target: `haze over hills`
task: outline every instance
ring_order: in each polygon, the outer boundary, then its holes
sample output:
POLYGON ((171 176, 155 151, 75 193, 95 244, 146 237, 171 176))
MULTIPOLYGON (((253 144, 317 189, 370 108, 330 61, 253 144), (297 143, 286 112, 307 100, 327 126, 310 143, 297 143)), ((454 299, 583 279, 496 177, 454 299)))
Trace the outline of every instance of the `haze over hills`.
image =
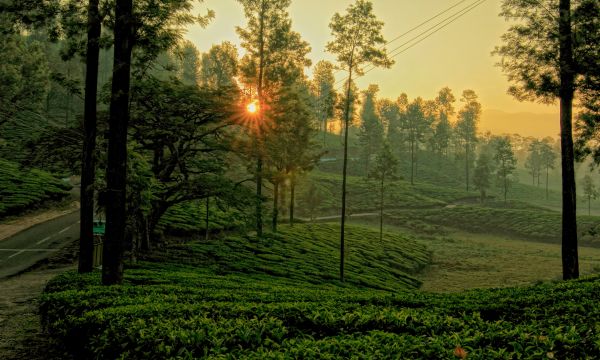
POLYGON ((512 113, 494 109, 487 109, 483 111, 481 118, 480 129, 481 132, 491 131, 494 134, 512 134, 517 133, 523 136, 532 136, 538 138, 550 136, 554 138, 558 137, 560 131, 559 124, 559 115, 551 113, 540 113, 522 112, 512 113))

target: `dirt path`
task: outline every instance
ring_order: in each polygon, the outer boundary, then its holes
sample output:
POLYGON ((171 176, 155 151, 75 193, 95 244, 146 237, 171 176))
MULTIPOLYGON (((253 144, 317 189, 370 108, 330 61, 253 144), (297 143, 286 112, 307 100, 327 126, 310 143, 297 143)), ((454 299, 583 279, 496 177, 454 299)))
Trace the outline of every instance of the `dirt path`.
POLYGON ((37 300, 48 281, 71 267, 61 267, 61 268, 37 270, 0 281, 0 359, 8 360, 13 359, 54 359, 65 358, 63 354, 57 353, 41 331, 39 317, 37 313, 37 300))

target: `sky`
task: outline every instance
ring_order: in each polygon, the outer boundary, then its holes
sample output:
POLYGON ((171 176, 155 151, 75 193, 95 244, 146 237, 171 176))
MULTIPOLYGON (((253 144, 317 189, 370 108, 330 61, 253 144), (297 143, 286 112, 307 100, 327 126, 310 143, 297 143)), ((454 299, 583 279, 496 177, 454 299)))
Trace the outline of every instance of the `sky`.
MULTIPOLYGON (((463 89, 472 89, 478 94, 483 107, 482 130, 493 127, 495 132, 520 133, 524 135, 553 136, 558 132, 558 104, 551 106, 527 102, 518 102, 505 93, 509 84, 499 67, 494 65, 500 58, 490 55, 494 48, 502 43, 500 38, 510 24, 499 16, 501 0, 488 0, 446 27, 394 58, 397 63, 390 69, 375 69, 356 81, 361 90, 367 88, 369 84, 379 84, 381 97, 395 99, 404 91, 411 99, 420 96, 426 99, 434 98, 441 87, 449 86, 459 100, 463 89), (531 113, 548 119, 548 126, 540 128, 540 122, 528 122, 531 113), (518 121, 508 121, 504 127, 498 111, 505 112, 518 121), (493 109, 494 117, 485 117, 493 109)), ((328 25, 334 13, 343 13, 353 0, 293 0, 289 10, 293 23, 293 28, 311 45, 312 51, 309 55, 314 64, 323 59, 335 62, 335 57, 325 51, 326 43, 332 39, 328 25)), ((372 0, 375 15, 384 22, 383 35, 389 41, 454 5, 461 0, 372 0)), ((235 30, 236 26, 244 26, 246 22, 244 18, 241 5, 235 0, 205 0, 203 4, 196 6, 195 11, 203 12, 210 8, 215 11, 216 18, 205 29, 195 26, 190 28, 187 36, 203 53, 213 45, 227 40, 239 46, 239 40, 235 30)), ((422 27, 388 45, 390 49, 397 47, 431 26, 476 1, 466 0, 455 8, 422 27)), ((340 71, 336 76, 341 80, 345 75, 340 71)))

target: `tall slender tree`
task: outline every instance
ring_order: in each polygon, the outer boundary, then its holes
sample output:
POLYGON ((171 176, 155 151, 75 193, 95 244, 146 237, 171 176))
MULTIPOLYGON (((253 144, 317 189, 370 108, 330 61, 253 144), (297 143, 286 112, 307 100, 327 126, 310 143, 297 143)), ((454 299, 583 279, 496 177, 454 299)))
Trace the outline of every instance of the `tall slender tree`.
POLYGON ((244 13, 248 22, 246 28, 237 27, 237 32, 242 41, 242 46, 247 52, 246 56, 242 59, 241 70, 247 84, 256 88, 259 116, 259 123, 255 130, 256 180, 256 230, 258 236, 262 236, 263 229, 262 208, 263 156, 260 146, 264 123, 268 119, 264 117, 267 104, 267 95, 272 94, 278 84, 284 81, 294 81, 294 75, 301 76, 303 66, 309 66, 310 62, 305 56, 311 50, 307 43, 303 41, 298 33, 291 30, 292 23, 287 10, 292 0, 237 0, 244 7, 244 13), (289 66, 290 62, 302 65, 300 66, 289 66))
POLYGON ((342 15, 338 13, 334 14, 329 26, 335 39, 327 44, 327 51, 336 55, 339 66, 348 72, 348 76, 346 92, 346 102, 344 112, 344 152, 342 188, 341 226, 340 243, 340 280, 344 282, 344 243, 346 212, 346 194, 348 154, 348 134, 350 114, 351 85, 354 75, 363 75, 363 66, 370 64, 389 68, 394 62, 387 57, 386 50, 382 47, 386 42, 381 33, 383 22, 379 21, 373 13, 373 6, 370 1, 362 0, 358 0, 347 8, 346 14, 342 15))
POLYGON ((592 199, 596 199, 598 195, 598 192, 596 187, 590 174, 586 174, 582 180, 582 183, 583 191, 588 203, 588 216, 592 215, 591 214, 591 201, 592 199))
POLYGON ((376 157, 374 166, 369 174, 369 177, 379 181, 380 203, 379 205, 380 209, 380 242, 383 242, 383 216, 385 193, 385 181, 393 179, 397 171, 398 162, 392 153, 388 143, 385 142, 376 157))
POLYGON ((361 120, 361 124, 359 128, 358 136, 362 149, 362 156, 365 167, 365 175, 368 176, 371 156, 378 153, 383 141, 384 135, 384 128, 376 108, 377 99, 376 97, 379 90, 379 86, 371 84, 367 90, 363 92, 363 98, 364 98, 360 115, 361 120))
POLYGON ((546 140, 541 142, 540 147, 540 153, 542 165, 546 171, 546 180, 545 184, 546 196, 547 200, 549 196, 549 170, 554 169, 555 165, 556 158, 556 154, 552 147, 552 145, 546 140))
POLYGON ((127 131, 129 119, 129 102, 131 67, 131 59, 134 33, 133 14, 133 0, 117 0, 115 11, 115 28, 113 78, 110 105, 108 155, 108 164, 106 172, 107 185, 106 204, 106 233, 103 256, 102 281, 104 285, 121 284, 123 279, 123 257, 125 237, 126 205, 126 178, 127 156, 127 131))
POLYGON ((459 112, 459 117, 456 124, 456 131, 461 141, 464 148, 465 160, 465 172, 466 190, 469 191, 470 168, 475 145, 477 141, 477 129, 479 120, 481 113, 481 104, 477 101, 478 97, 473 90, 464 90, 462 96, 461 101, 464 102, 463 108, 459 112))
POLYGON ((579 277, 576 212, 576 193, 572 128, 573 101, 575 94, 584 95, 589 89, 588 85, 596 83, 593 79, 598 73, 598 19, 600 6, 597 0, 558 0, 503 0, 501 15, 514 23, 502 37, 503 45, 496 48, 494 53, 501 56, 500 66, 514 85, 509 88, 509 92, 519 100, 540 101, 553 104, 558 98, 560 105, 562 183, 562 263, 564 279, 571 279, 579 277))
POLYGON ((311 90, 315 98, 315 104, 317 119, 321 125, 320 125, 323 132, 323 143, 325 146, 326 136, 328 129, 328 121, 333 117, 335 108, 336 98, 334 71, 334 65, 328 61, 322 60, 317 63, 314 68, 313 77, 311 84, 311 90))
POLYGON ((89 0, 88 7, 88 30, 87 39, 85 93, 84 104, 84 137, 81 175, 80 216, 80 239, 79 264, 78 269, 80 273, 93 271, 93 234, 94 200, 95 169, 96 165, 95 156, 97 125, 97 96, 98 80, 101 25, 101 19, 99 11, 99 0, 89 0))
POLYGON ((511 184, 511 176, 516 168, 516 160, 509 137, 500 137, 495 140, 494 148, 495 152, 494 159, 496 163, 497 172, 496 172, 499 183, 503 190, 503 194, 505 205, 507 201, 508 190, 511 184))

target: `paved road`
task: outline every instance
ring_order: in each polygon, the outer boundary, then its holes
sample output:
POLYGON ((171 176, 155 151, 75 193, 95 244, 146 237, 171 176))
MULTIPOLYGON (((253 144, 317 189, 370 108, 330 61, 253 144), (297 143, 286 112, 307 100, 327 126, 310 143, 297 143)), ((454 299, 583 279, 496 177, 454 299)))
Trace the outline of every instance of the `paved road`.
POLYGON ((15 235, 6 239, 0 241, 0 278, 10 276, 23 271, 57 251, 63 246, 73 240, 79 237, 79 211, 74 212, 63 216, 34 226, 15 235))

